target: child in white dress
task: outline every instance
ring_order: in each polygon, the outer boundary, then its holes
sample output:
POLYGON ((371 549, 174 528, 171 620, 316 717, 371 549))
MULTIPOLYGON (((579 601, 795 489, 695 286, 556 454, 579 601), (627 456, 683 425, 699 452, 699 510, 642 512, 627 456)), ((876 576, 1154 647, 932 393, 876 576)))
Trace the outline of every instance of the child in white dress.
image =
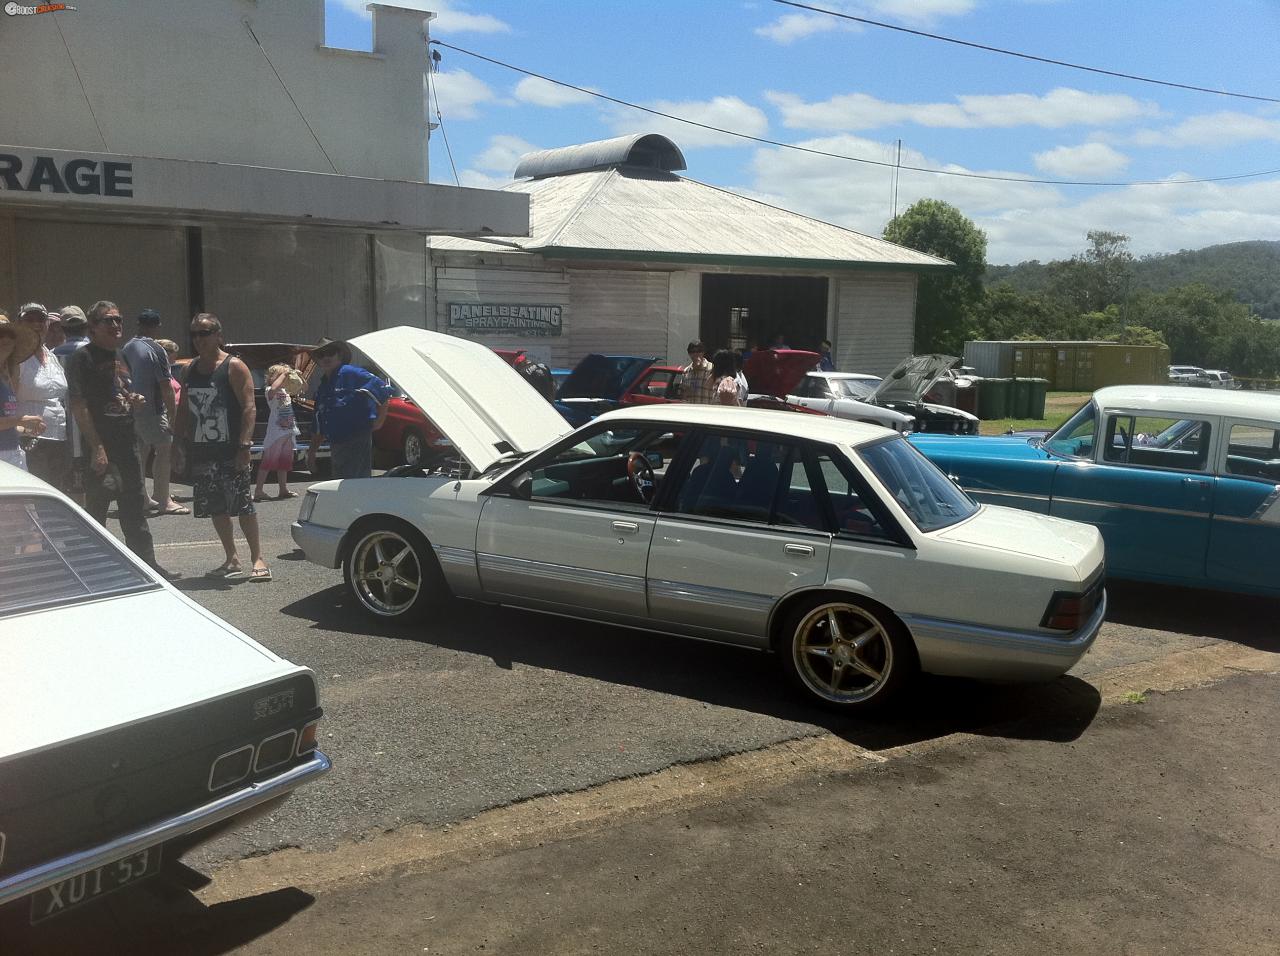
POLYGON ((278 472, 279 492, 276 499, 294 498, 298 495, 287 488, 288 474, 294 463, 295 438, 299 433, 295 423, 292 399, 303 392, 304 384, 298 372, 287 364, 275 364, 268 369, 266 377, 266 396, 269 408, 269 416, 254 496, 254 501, 265 501, 264 484, 269 471, 278 472))

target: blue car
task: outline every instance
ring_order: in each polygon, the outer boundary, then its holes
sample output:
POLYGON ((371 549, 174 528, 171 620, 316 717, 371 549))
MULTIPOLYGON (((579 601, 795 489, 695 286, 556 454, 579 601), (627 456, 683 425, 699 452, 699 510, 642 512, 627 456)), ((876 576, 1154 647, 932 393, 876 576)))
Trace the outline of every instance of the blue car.
POLYGON ((561 384, 557 391, 555 406, 574 427, 579 427, 603 413, 620 407, 622 397, 643 372, 658 361, 656 356, 642 357, 627 355, 605 355, 593 353, 585 356, 561 384))
POLYGON ((1168 386, 1119 386, 1101 389, 1064 424, 1045 437, 958 438, 917 433, 910 440, 975 499, 1089 523, 1100 529, 1106 545, 1107 576, 1280 596, 1280 393, 1202 391, 1168 386))

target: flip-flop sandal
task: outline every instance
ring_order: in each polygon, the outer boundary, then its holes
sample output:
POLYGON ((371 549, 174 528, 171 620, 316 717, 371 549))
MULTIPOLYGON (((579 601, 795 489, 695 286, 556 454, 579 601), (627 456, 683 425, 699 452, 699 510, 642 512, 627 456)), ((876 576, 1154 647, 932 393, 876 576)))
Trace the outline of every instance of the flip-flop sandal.
POLYGON ((247 577, 247 573, 241 568, 237 567, 233 568, 224 563, 224 564, 205 573, 203 577, 214 579, 228 579, 232 580, 247 577))
POLYGON ((158 516, 190 515, 190 509, 184 506, 179 506, 172 509, 157 512, 158 516))
POLYGON ((248 574, 248 579, 252 582, 269 582, 273 580, 272 573, 269 568, 255 568, 248 574))
POLYGON ((280 500, 293 499, 299 497, 298 493, 289 491, 277 496, 275 500, 280 500))
POLYGON ((252 499, 255 502, 259 503, 274 500, 273 498, 266 496, 259 496, 255 494, 252 499))

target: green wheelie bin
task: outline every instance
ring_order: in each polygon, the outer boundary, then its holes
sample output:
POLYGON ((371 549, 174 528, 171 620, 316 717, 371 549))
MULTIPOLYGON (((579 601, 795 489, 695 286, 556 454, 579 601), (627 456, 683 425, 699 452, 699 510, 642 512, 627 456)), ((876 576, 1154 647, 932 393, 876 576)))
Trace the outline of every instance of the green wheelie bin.
POLYGON ((983 378, 979 386, 977 409, 978 417, 983 420, 995 420, 1008 417, 1009 397, 1011 382, 1008 378, 983 378))

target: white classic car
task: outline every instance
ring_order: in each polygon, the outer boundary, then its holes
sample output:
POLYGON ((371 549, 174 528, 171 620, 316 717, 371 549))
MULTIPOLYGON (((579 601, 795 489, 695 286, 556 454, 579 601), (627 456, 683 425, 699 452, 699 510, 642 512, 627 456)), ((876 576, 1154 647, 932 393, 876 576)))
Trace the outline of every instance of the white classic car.
POLYGON ((932 673, 1015 680, 1053 679, 1068 670, 1092 644, 1105 614, 1102 538, 1092 527, 999 507, 977 505, 896 432, 822 416, 701 405, 663 404, 612 411, 573 431, 503 360, 471 341, 416 329, 393 327, 352 341, 394 377, 452 441, 470 466, 469 474, 325 481, 310 488, 291 533, 310 561, 342 571, 364 611, 381 618, 425 617, 450 595, 773 651, 797 686, 817 700, 840 709, 868 709, 886 701, 918 668, 932 673))
POLYGON ((162 864, 237 822, 264 812, 295 788, 327 772, 330 761, 315 746, 320 711, 312 672, 283 660, 204 609, 165 582, 62 494, 13 465, 0 466, 0 786, 0 913, 6 922, 41 922, 159 872, 162 864))
MULTIPOLYGON (((865 420, 862 410, 869 406, 910 416, 914 419, 914 430, 950 434, 977 435, 979 430, 979 418, 954 406, 924 401, 924 396, 948 375, 952 365, 960 360, 950 356, 929 354, 908 357, 885 377, 862 373, 811 371, 788 400, 841 418, 865 420)), ((972 388, 973 378, 966 376, 952 377, 952 394, 957 386, 972 388)))

